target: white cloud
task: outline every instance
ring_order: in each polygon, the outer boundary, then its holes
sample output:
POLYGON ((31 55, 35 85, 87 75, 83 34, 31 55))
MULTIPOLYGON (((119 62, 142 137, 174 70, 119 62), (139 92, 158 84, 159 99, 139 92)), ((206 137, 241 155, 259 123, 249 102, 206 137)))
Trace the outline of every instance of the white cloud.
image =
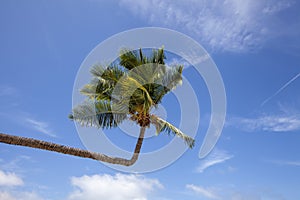
POLYGON ((197 186, 193 184, 189 184, 185 186, 187 187, 186 188, 196 193, 197 194, 210 199, 220 199, 220 198, 212 188, 205 188, 201 186, 197 186))
POLYGON ((3 200, 16 200, 10 193, 6 192, 1 192, 0 190, 0 199, 3 200))
POLYGON ((256 118, 243 118, 239 117, 233 118, 229 120, 228 125, 232 125, 237 127, 245 131, 250 132, 258 131, 279 132, 284 132, 300 130, 300 118, 299 114, 294 114, 292 115, 269 115, 259 116, 256 118))
POLYGON ((200 164, 197 168, 197 172, 201 173, 205 171, 206 169, 215 165, 220 164, 234 157, 233 156, 233 155, 228 154, 228 152, 216 149, 212 151, 208 156, 201 160, 200 164))
POLYGON ((227 0, 215 1, 197 0, 176 1, 168 0, 164 1, 154 0, 142 0, 138 1, 128 0, 121 0, 120 5, 128 9, 136 15, 147 20, 153 25, 162 25, 172 28, 177 27, 180 31, 187 32, 196 37, 202 43, 208 46, 212 49, 238 52, 256 48, 261 46, 267 38, 272 38, 274 34, 279 34, 274 29, 274 16, 279 12, 292 6, 293 0, 264 0, 258 1, 246 0, 242 1, 238 0, 227 0))
MULTIPOLYGON (((18 186, 23 185, 23 181, 20 177, 19 178, 16 174, 7 172, 7 173, 1 170, 0 171, 0 186, 18 186)), ((0 199, 2 199, 1 197, 0 199)))
POLYGON ((5 172, 1 170, 0 171, 0 200, 42 200, 42 199, 36 192, 32 191, 28 192, 23 190, 23 186, 25 186, 25 185, 21 177, 17 176, 15 173, 5 172))
POLYGON ((102 175, 98 175, 77 177, 71 177, 71 184, 77 188, 69 195, 69 200, 83 200, 87 199, 92 200, 104 199, 117 200, 147 200, 148 194, 156 189, 162 188, 161 184, 158 180, 154 179, 149 179, 142 176, 132 175, 117 174, 113 176, 106 174, 102 175))
POLYGON ((19 187, 24 185, 24 183, 22 179, 14 173, 6 172, 0 170, 0 186, 2 190, 0 190, 0 199, 3 200, 42 200, 42 199, 38 194, 34 192, 30 192, 24 191, 18 189, 14 190, 11 191, 10 188, 13 187, 19 187))
POLYGON ((45 122, 41 121, 31 118, 26 118, 25 121, 34 129, 40 132, 50 136, 52 137, 56 137, 56 136, 49 127, 49 124, 45 122))

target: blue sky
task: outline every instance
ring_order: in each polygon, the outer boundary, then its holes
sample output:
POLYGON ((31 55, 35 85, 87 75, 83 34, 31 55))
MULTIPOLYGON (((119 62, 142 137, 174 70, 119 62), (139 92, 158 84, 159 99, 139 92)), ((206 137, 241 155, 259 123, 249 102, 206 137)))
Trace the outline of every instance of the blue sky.
MULTIPOLYGON (((136 2, 131 0, 111 1, 92 0, 86 1, 30 1, 5 0, 0 2, 0 67, 0 118, 1 132, 35 138, 78 147, 85 148, 80 139, 73 124, 67 117, 72 108, 72 92, 76 74, 83 60, 94 47, 112 35, 129 29, 150 26, 158 26, 179 31, 193 38, 206 49, 218 67, 224 82, 227 98, 227 114, 225 126, 220 139, 213 152, 207 157, 200 160, 198 154, 205 131, 206 117, 209 113, 209 98, 202 81, 187 70, 183 73, 194 85, 198 85, 202 118, 195 148, 186 152, 181 158, 166 168, 153 172, 139 175, 120 172, 95 161, 26 148, 0 144, 0 199, 9 200, 16 199, 29 200, 68 199, 72 200, 91 199, 195 199, 208 200, 212 199, 253 200, 297 200, 300 195, 299 189, 300 161, 299 150, 300 132, 300 97, 299 93, 300 81, 300 28, 299 2, 291 0, 244 0, 197 1, 191 0, 174 2, 170 0, 162 1, 153 0, 136 2)), ((167 141, 173 138, 162 135, 144 144, 144 150, 156 148, 154 141, 167 141)), ((116 129, 108 133, 119 133, 116 129)))

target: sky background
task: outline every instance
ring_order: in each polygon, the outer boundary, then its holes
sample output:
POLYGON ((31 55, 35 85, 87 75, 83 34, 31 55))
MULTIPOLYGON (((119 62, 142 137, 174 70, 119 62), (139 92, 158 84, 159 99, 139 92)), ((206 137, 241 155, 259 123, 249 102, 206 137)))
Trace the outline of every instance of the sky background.
MULTIPOLYGON (((230 200, 297 200, 300 196, 300 133, 300 27, 299 2, 291 0, 240 0, 198 1, 193 0, 181 1, 159 1, 155 0, 143 1, 122 0, 118 1, 84 0, 24 1, 2 0, 0 4, 0 132, 34 138, 84 148, 73 123, 67 117, 72 108, 72 92, 76 74, 83 60, 94 47, 112 35, 129 29, 150 26, 164 27, 179 31, 193 38, 205 48, 218 67, 224 82, 227 98, 227 114, 225 126, 220 139, 213 152, 203 159, 197 157, 204 136, 209 110, 209 95, 201 78, 186 70, 183 75, 192 83, 200 99, 201 113, 200 128, 196 138, 196 146, 171 165, 158 171, 139 175, 119 172, 96 161, 27 148, 0 144, 0 200, 37 200, 130 199, 142 200, 193 199, 208 200, 213 199, 230 200)), ((144 150, 157 147, 147 139, 143 145, 144 150)), ((169 141, 172 137, 160 135, 153 141, 169 141)), ((177 103, 164 101, 166 107, 177 103)), ((111 130, 111 134, 120 134, 118 130, 111 130)), ((121 145, 128 146, 125 140, 121 145)), ((167 99, 175 99, 170 95, 167 99)), ((175 112, 173 107, 170 112, 175 112)))

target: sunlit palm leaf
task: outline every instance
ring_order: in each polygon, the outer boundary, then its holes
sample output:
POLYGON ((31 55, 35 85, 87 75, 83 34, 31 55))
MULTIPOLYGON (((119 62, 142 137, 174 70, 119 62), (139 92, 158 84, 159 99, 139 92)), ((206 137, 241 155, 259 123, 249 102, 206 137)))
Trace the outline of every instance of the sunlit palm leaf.
POLYGON ((151 84, 151 92, 149 92, 155 104, 156 104, 160 103, 162 99, 167 93, 173 89, 178 85, 182 84, 182 72, 183 68, 182 66, 166 67, 165 68, 165 65, 163 70, 157 70, 157 73, 162 73, 157 75, 156 76, 156 80, 155 78, 154 83, 160 83, 158 84, 151 84))
POLYGON ((118 110, 122 110, 124 113, 127 109, 127 112, 136 111, 137 107, 145 109, 145 112, 149 112, 148 111, 153 104, 153 103, 152 99, 147 90, 144 86, 135 79, 129 76, 130 75, 126 75, 121 79, 120 79, 118 83, 114 89, 114 91, 112 95, 112 98, 116 99, 116 101, 114 101, 114 107, 118 108, 116 109, 118 110))
POLYGON ((172 133, 178 137, 182 138, 191 149, 194 145, 194 139, 180 131, 180 130, 170 123, 154 115, 151 115, 150 119, 152 124, 154 124, 156 128, 157 134, 161 133, 162 132, 167 132, 168 134, 172 133))

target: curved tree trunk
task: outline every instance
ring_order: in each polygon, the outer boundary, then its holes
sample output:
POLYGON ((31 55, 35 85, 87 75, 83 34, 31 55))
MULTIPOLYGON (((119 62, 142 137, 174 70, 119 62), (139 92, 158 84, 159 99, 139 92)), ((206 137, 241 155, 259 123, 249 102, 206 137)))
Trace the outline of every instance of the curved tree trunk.
POLYGON ((39 140, 30 138, 15 136, 2 133, 0 133, 0 142, 8 144, 15 145, 30 147, 45 150, 52 151, 65 154, 76 156, 84 158, 88 158, 100 161, 109 163, 122 165, 126 166, 130 166, 134 164, 137 160, 140 152, 144 137, 146 127, 141 127, 140 132, 139 138, 138 138, 134 152, 134 153, 131 159, 127 159, 116 157, 111 157, 100 153, 94 152, 89 151, 63 145, 53 143, 39 140))

